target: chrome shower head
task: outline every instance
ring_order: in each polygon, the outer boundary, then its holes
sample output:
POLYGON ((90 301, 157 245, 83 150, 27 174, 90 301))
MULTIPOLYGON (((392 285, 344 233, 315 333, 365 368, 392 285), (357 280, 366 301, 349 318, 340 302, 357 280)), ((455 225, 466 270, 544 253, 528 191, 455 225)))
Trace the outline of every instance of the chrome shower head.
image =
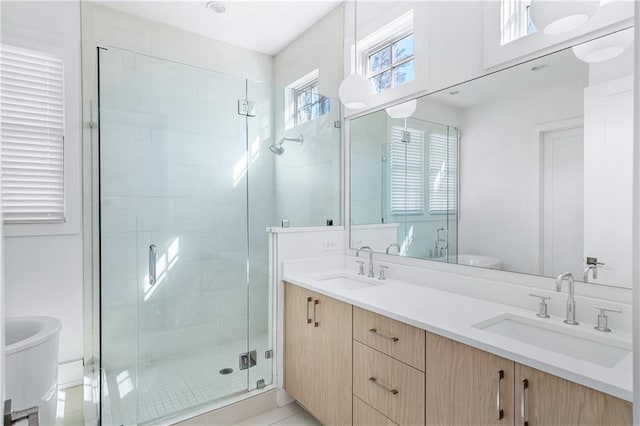
POLYGON ((284 152, 284 148, 280 145, 275 145, 273 144, 269 146, 270 151, 275 154, 278 155, 282 155, 284 152))
POLYGON ((304 144, 303 143, 303 136, 301 135, 296 138, 286 137, 281 138, 276 144, 275 142, 270 145, 269 148, 271 152, 277 155, 282 155, 284 152, 283 143, 286 141, 292 141, 296 142, 300 145, 304 144))

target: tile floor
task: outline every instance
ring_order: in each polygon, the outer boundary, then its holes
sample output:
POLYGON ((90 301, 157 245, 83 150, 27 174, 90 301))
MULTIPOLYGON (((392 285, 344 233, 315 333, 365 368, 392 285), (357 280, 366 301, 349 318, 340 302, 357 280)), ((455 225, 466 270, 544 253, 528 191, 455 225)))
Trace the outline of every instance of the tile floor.
POLYGON ((264 359, 265 349, 271 349, 267 344, 267 335, 256 338, 252 336, 252 347, 259 353, 257 365, 248 370, 238 370, 238 355, 246 350, 247 343, 246 339, 236 341, 208 350, 197 352, 185 357, 172 358, 140 367, 136 377, 135 367, 106 372, 108 399, 103 406, 103 425, 128 425, 153 421, 205 404, 236 394, 247 391, 248 386, 255 390, 257 379, 264 379, 267 385, 272 383, 272 361, 264 359), (233 368, 233 373, 225 375, 220 374, 220 369, 228 367, 233 368))
POLYGON ((238 423, 234 426, 316 426, 321 426, 320 423, 296 403, 293 403, 286 406, 275 409, 261 414, 238 423))
POLYGON ((80 426, 84 425, 83 408, 83 385, 72 387, 58 391, 58 400, 55 426, 80 426))

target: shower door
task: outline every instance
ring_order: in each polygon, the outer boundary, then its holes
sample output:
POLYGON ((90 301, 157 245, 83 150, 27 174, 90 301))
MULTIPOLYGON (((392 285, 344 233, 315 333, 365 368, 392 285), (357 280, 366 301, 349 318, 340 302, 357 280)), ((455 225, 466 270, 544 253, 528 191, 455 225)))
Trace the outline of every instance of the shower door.
MULTIPOLYGON (((259 279, 264 270, 258 261, 249 268, 249 165, 263 147, 259 136, 249 148, 248 133, 256 133, 247 117, 238 113, 238 99, 247 99, 247 80, 114 48, 99 50, 100 126, 101 334, 101 356, 103 371, 101 415, 104 424, 138 424, 172 416, 256 387, 259 377, 248 378, 251 364, 266 365, 265 354, 271 347, 268 339, 255 354, 251 353, 268 328, 261 323, 250 327, 249 302, 255 311, 268 312, 268 292, 260 288, 251 298, 250 271, 259 279)), ((267 386, 272 382, 270 366, 261 376, 267 386)), ((251 257, 262 258, 260 243, 251 257)))

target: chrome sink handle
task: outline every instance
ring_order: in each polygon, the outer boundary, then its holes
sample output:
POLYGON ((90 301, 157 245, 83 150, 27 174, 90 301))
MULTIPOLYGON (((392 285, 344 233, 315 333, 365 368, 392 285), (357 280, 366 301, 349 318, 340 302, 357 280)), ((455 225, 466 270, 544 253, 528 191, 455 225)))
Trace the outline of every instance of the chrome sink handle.
POLYGON ((621 309, 611 308, 599 306, 594 306, 594 309, 600 310, 597 320, 597 324, 594 328, 595 330, 603 332, 611 332, 611 330, 608 326, 608 317, 605 312, 623 313, 621 309))
POLYGON ((550 318, 550 315, 548 315, 548 309, 547 300, 551 300, 550 296, 537 295, 537 294, 530 293, 529 296, 539 298, 540 300, 538 313, 535 315, 541 318, 550 318))

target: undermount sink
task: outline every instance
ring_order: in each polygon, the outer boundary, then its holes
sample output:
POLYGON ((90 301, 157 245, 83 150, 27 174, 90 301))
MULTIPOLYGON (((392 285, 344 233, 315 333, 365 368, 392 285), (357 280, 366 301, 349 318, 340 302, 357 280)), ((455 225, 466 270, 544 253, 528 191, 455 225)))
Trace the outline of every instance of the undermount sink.
POLYGON ((321 285, 327 288, 333 289, 350 290, 356 290, 366 288, 383 284, 385 282, 372 278, 368 278, 352 276, 345 274, 334 274, 332 275, 328 275, 313 277, 313 279, 322 283, 321 285))
POLYGON ((504 314, 476 324, 472 327, 480 329, 521 342, 533 345, 541 348, 602 366, 611 368, 631 353, 631 343, 609 336, 597 336, 583 330, 571 329, 569 325, 565 326, 552 323, 546 323, 542 320, 527 318, 509 314, 504 314))

